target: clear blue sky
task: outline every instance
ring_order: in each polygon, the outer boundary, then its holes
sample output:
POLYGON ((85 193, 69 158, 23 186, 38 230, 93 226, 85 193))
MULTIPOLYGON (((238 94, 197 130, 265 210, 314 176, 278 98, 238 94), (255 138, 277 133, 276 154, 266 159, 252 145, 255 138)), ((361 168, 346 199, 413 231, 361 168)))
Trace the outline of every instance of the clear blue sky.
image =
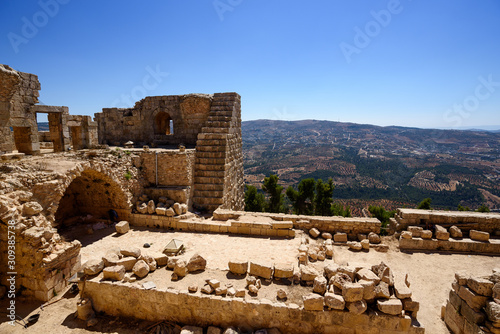
POLYGON ((327 0, 307 1, 263 0, 166 0, 154 1, 4 0, 0 2, 0 62, 22 71, 37 74, 42 84, 40 99, 44 104, 69 106, 72 114, 93 114, 105 107, 124 107, 145 96, 235 91, 242 95, 243 119, 320 119, 372 124, 446 128, 455 127, 500 126, 500 1, 496 0, 382 0, 327 0))

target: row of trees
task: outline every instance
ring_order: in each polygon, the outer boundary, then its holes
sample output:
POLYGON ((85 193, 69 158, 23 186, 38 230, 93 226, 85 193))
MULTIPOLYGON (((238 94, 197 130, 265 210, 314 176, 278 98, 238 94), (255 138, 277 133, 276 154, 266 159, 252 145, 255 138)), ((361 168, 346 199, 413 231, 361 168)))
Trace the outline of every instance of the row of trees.
POLYGON ((271 213, 290 212, 286 204, 285 206, 285 196, 291 204, 294 213, 298 214, 327 216, 336 215, 347 217, 351 216, 350 208, 337 203, 333 203, 333 191, 335 187, 331 178, 326 182, 320 179, 318 180, 311 178, 301 180, 296 189, 290 185, 283 193, 284 187, 278 184, 279 179, 277 175, 272 174, 268 177, 264 178, 262 189, 267 195, 267 200, 265 195, 257 190, 254 186, 246 186, 245 197, 245 210, 255 212, 273 212, 271 213))

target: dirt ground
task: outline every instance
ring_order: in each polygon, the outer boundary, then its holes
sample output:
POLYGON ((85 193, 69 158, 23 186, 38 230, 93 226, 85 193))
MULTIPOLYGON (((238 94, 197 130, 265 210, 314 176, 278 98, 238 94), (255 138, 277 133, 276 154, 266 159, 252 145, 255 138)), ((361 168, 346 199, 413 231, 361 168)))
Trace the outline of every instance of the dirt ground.
MULTIPOLYGON (((191 274, 180 280, 173 283, 170 279, 172 272, 164 267, 158 269, 139 282, 152 281, 160 288, 171 286, 181 290, 194 283, 201 287, 205 279, 216 278, 224 284, 231 284, 236 288, 244 287, 245 279, 227 273, 227 261, 236 258, 277 262, 295 262, 302 233, 298 233, 295 239, 276 239, 221 235, 162 231, 158 230, 134 229, 123 235, 118 236, 111 227, 96 231, 92 234, 87 234, 87 229, 83 227, 64 233, 67 239, 77 236, 82 243, 82 263, 91 258, 104 255, 108 249, 125 245, 134 245, 149 254, 162 251, 163 247, 173 238, 183 240, 187 251, 180 257, 188 259, 196 252, 207 258, 207 271, 196 274, 191 274), (143 248, 144 243, 149 243, 151 248, 143 248)), ((383 261, 392 268, 396 275, 408 274, 414 299, 420 302, 419 321, 426 329, 426 333, 449 333, 440 317, 440 310, 447 298, 456 271, 464 271, 472 275, 485 275, 491 273, 491 269, 500 266, 499 258, 481 255, 408 253, 399 252, 396 239, 385 236, 383 242, 390 246, 388 253, 382 253, 372 250, 365 252, 353 252, 342 246, 334 246, 334 258, 322 262, 318 261, 314 265, 320 268, 332 261, 341 264, 361 264, 369 266, 383 261)), ((40 303, 25 303, 19 298, 17 306, 17 313, 24 318, 31 314, 41 313, 39 321, 25 330, 19 323, 13 327, 4 322, 0 326, 0 333, 143 333, 153 323, 131 319, 116 318, 100 315, 98 324, 88 329, 84 322, 75 318, 77 296, 72 295, 68 292, 58 302, 40 309, 40 303)), ((258 297, 276 300, 276 289, 283 288, 290 294, 286 303, 293 302, 301 305, 300 295, 305 292, 309 292, 311 288, 291 285, 287 282, 264 282, 258 297)), ((0 305, 1 322, 6 320, 5 313, 6 305, 4 299, 0 305)), ((247 299, 254 297, 246 295, 247 299)))

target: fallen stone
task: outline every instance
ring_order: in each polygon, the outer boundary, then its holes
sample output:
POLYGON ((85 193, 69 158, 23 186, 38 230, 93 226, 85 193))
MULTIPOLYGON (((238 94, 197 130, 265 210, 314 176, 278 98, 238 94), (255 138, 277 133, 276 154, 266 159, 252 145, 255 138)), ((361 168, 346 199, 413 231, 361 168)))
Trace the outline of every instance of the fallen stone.
POLYGON ((121 221, 115 225, 116 232, 120 234, 124 234, 128 232, 130 229, 129 222, 127 221, 121 221))
POLYGON ((469 234, 470 239, 477 241, 482 241, 484 242, 489 241, 489 237, 490 237, 489 233, 475 230, 471 230, 470 229, 469 234))
POLYGON ((210 285, 213 289, 216 289, 220 287, 221 286, 221 282, 218 280, 214 279, 210 279, 205 282, 210 285))
POLYGON ((412 312, 418 312, 419 310, 419 302, 415 301, 412 300, 412 298, 402 299, 403 308, 405 311, 412 312))
POLYGON ((461 286, 466 285, 468 285, 467 284, 469 277, 465 272, 456 272, 455 275, 456 282, 461 286))
POLYGON ((423 228, 418 226, 410 226, 406 229, 409 230, 407 231, 411 233, 412 237, 417 237, 415 238, 421 237, 421 234, 423 230, 423 228))
POLYGON ((235 329, 231 327, 227 328, 223 333, 224 334, 239 334, 239 332, 235 329))
POLYGON ((327 280, 325 277, 321 276, 317 276, 314 280, 313 287, 313 292, 323 295, 326 293, 327 289, 327 280))
POLYGON ((95 275, 99 273, 103 270, 104 266, 104 261, 101 259, 91 259, 89 260, 83 264, 83 270, 86 275, 95 275))
POLYGON ((188 272, 204 271, 205 270, 207 261, 200 255, 196 254, 192 256, 188 262, 187 267, 188 272))
POLYGON ((336 242, 346 242, 348 241, 347 234, 345 233, 338 232, 334 234, 333 239, 336 242))
POLYGON ((500 282, 495 284, 492 290, 492 297, 496 302, 500 304, 500 282))
POLYGON ((325 251, 321 251, 319 252, 318 252, 317 256, 317 260, 320 261, 324 261, 326 258, 326 253, 325 251))
POLYGON ((259 279, 257 279, 255 283, 255 286, 258 288, 256 289, 261 289, 262 285, 261 280, 259 279))
POLYGON ((132 271, 137 277, 142 278, 146 276, 149 272, 149 265, 143 260, 138 260, 133 267, 132 271))
POLYGON ((287 298, 287 294, 285 290, 281 288, 279 290, 278 288, 277 294, 277 298, 283 300, 287 298))
POLYGON ((492 296, 493 292, 494 283, 484 278, 469 278, 467 281, 467 286, 473 291, 477 294, 488 297, 492 296))
POLYGON ((435 233, 436 239, 441 240, 445 240, 443 241, 449 240, 450 235, 448 231, 443 227, 439 225, 435 225, 435 233))
POLYGON ((363 298, 364 289, 363 286, 357 283, 347 283, 342 286, 342 295, 345 301, 348 302, 354 302, 362 300, 363 298))
POLYGON ((198 291, 198 285, 194 284, 193 284, 188 287, 188 291, 191 293, 194 293, 198 291))
POLYGON ((23 204, 22 209, 23 215, 29 217, 36 215, 41 212, 43 211, 43 207, 37 202, 31 201, 33 202, 28 202, 23 204))
POLYGON ((373 232, 370 232, 368 235, 368 239, 371 244, 379 244, 381 241, 381 239, 379 235, 373 232))
POLYGON ((246 279, 246 284, 247 286, 251 285, 255 285, 257 280, 254 276, 248 276, 246 279))
POLYGON ((372 266, 372 271, 382 280, 380 281, 386 282, 389 286, 393 286, 394 284, 394 277, 391 269, 383 262, 382 262, 378 265, 376 265, 372 266))
POLYGON ((208 284, 207 284, 203 286, 200 291, 205 294, 210 294, 216 290, 213 288, 208 284))
POLYGON ((149 200, 151 201, 148 201, 147 206, 147 213, 150 214, 154 214, 156 210, 156 208, 155 204, 153 200, 149 200))
POLYGON ((253 295, 257 295, 259 290, 255 285, 251 284, 248 287, 249 292, 253 294, 253 295))
POLYGON ((141 251, 139 248, 131 246, 130 246, 123 248, 120 250, 121 254, 125 257, 132 256, 136 258, 137 258, 141 255, 141 251))
POLYGON ((156 262, 158 267, 162 267, 167 265, 168 261, 168 256, 164 254, 160 253, 154 255, 154 258, 156 262))
POLYGON ((227 295, 231 297, 234 297, 236 294, 236 289, 233 287, 231 287, 227 289, 227 295))
POLYGON ((166 208, 165 215, 168 217, 173 217, 175 216, 175 212, 173 208, 168 208, 167 210, 166 208))
POLYGON ((179 277, 183 277, 187 275, 188 271, 186 263, 184 260, 178 260, 175 265, 174 268, 174 273, 178 275, 179 277))
POLYGON ((203 334, 203 328, 199 327, 191 326, 185 326, 183 327, 182 328, 180 334, 203 334))
POLYGON ((154 289, 156 288, 156 284, 154 282, 150 281, 145 281, 147 282, 142 283, 142 287, 147 290, 154 289))
POLYGON ((293 277, 294 267, 292 263, 279 263, 274 265, 274 277, 277 278, 291 278, 293 277))
POLYGON ((375 286, 375 296, 376 298, 380 298, 389 299, 391 295, 390 294, 389 285, 385 282, 381 281, 378 285, 375 286))
POLYGON ((172 207, 175 212, 176 215, 181 215, 182 213, 182 209, 180 204, 178 203, 174 203, 174 205, 172 207))
POLYGON ((351 281, 354 281, 356 273, 356 268, 351 266, 339 266, 338 270, 337 270, 338 272, 347 274, 351 279, 351 281))
POLYGON ((375 284, 376 285, 379 283, 381 279, 371 270, 366 268, 363 268, 356 272, 356 277, 360 280, 373 281, 375 284))
POLYGON ((186 214, 188 210, 188 208, 187 204, 183 203, 182 205, 181 203, 181 212, 182 214, 186 214))
POLYGON ((495 327, 499 328, 500 322, 500 304, 499 304, 495 302, 491 301, 489 302, 488 302, 485 309, 488 319, 493 323, 495 327))
POLYGON ((362 248, 362 246, 360 242, 350 241, 348 242, 347 243, 347 244, 349 248, 350 249, 356 251, 360 251, 362 248))
POLYGON ((368 281, 360 279, 357 283, 363 286, 363 299, 367 301, 371 301, 375 299, 376 294, 375 293, 375 287, 376 285, 374 281, 368 281))
POLYGON ((338 271, 339 265, 335 263, 328 263, 324 268, 324 275, 328 280, 335 275, 338 271))
POLYGON ((221 286, 215 289, 216 296, 217 295, 225 295, 227 294, 227 290, 228 290, 226 286, 221 286))
POLYGON ((314 228, 313 228, 309 230, 309 235, 314 238, 316 238, 320 235, 320 231, 318 229, 314 228))
POLYGON ((456 226, 452 226, 449 228, 450 236, 453 238, 462 238, 463 236, 463 234, 461 230, 456 226))
POLYGON ((165 216, 166 214, 167 208, 163 207, 156 207, 155 211, 157 215, 160 215, 165 216))
POLYGON ((103 278, 116 281, 120 281, 124 278, 125 274, 125 267, 122 265, 115 265, 117 266, 112 266, 104 268, 103 271, 103 278))
POLYGON ((157 264, 153 256, 145 254, 144 254, 139 257, 139 260, 143 260, 148 264, 150 273, 151 272, 154 271, 157 269, 157 264))
POLYGON ((323 311, 324 305, 324 297, 317 294, 311 293, 313 294, 304 295, 303 297, 304 309, 308 311, 323 311))
POLYGON ((404 231, 402 232, 400 237, 403 239, 412 239, 412 233, 408 231, 404 231))
POLYGON ((133 257, 129 256, 131 257, 125 257, 121 259, 119 259, 116 263, 116 265, 122 265, 124 266, 126 271, 128 271, 132 270, 134 266, 137 261, 137 258, 133 257))
POLYGON ((317 270, 313 267, 310 265, 305 265, 300 266, 300 276, 302 281, 314 281, 314 280, 319 274, 317 270))
POLYGON ((368 239, 364 239, 360 241, 360 243, 363 249, 365 250, 369 250, 370 246, 369 240, 368 239))
POLYGON ((209 326, 207 330, 207 334, 221 334, 222 332, 222 330, 220 328, 212 326, 209 326))
POLYGON ((116 265, 119 260, 120 260, 117 254, 113 253, 109 253, 102 257, 102 259, 104 262, 104 266, 107 267, 116 265))
POLYGON ((480 312, 483 307, 485 306, 488 299, 488 297, 479 295, 469 289, 468 287, 464 286, 460 286, 459 293, 458 292, 459 297, 467 303, 471 308, 477 312, 480 312))
POLYGON ((345 308, 345 302, 342 296, 327 292, 324 297, 324 303, 329 309, 342 310, 345 308))
POLYGON ((250 262, 250 266, 249 271, 250 275, 261 277, 267 279, 271 279, 273 276, 273 265, 268 263, 264 263, 250 262))
POLYGON ((244 275, 247 273, 248 267, 248 261, 232 260, 228 262, 229 271, 234 274, 237 275, 244 275))
POLYGON ((351 302, 347 302, 346 305, 350 313, 356 314, 360 314, 364 313, 367 309, 367 305, 366 301, 362 300, 358 300, 360 301, 351 302))
POLYGON ((333 238, 331 233, 325 232, 324 231, 321 235, 322 238, 326 240, 331 240, 333 238))
POLYGON ((325 248, 325 254, 328 258, 332 258, 334 253, 334 249, 332 245, 326 245, 325 248))
POLYGON ((148 207, 146 203, 142 203, 136 207, 137 211, 142 214, 147 214, 148 212, 148 207))
POLYGON ((334 285, 336 287, 340 289, 342 289, 345 284, 352 283, 352 280, 349 275, 346 275, 348 274, 338 272, 338 273, 333 276, 329 281, 330 285, 334 285))
POLYGON ((384 300, 380 299, 378 300, 377 301, 377 308, 382 312, 386 314, 393 315, 400 315, 403 309, 403 306, 401 300, 397 299, 392 299, 384 300))
POLYGON ((177 262, 178 260, 179 262, 179 258, 173 257, 168 257, 167 266, 168 269, 172 269, 172 270, 174 269, 177 262))
POLYGON ((412 294, 412 293, 408 286, 401 280, 395 280, 394 289, 394 290, 396 297, 400 299, 411 298, 412 294))
POLYGON ((421 238, 424 239, 432 239, 432 231, 428 230, 423 230, 421 233, 421 238))
POLYGON ((245 293, 246 293, 245 289, 236 289, 236 292, 235 297, 243 298, 245 297, 245 293))

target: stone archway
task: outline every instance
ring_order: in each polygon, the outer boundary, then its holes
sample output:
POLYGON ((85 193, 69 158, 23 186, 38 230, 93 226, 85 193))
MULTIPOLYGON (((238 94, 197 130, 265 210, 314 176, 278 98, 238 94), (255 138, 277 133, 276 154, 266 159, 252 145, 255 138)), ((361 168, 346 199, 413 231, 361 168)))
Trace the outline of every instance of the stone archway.
POLYGON ((173 122, 171 116, 167 113, 162 111, 158 113, 157 113, 155 117, 154 124, 154 131, 155 135, 172 135, 173 133, 173 122))
POLYGON ((59 201, 55 214, 54 227, 64 227, 69 220, 74 217, 90 215, 97 219, 109 219, 109 210, 113 209, 118 212, 128 211, 130 208, 127 196, 118 183, 111 177, 101 172, 91 169, 84 170, 70 182, 59 201))

